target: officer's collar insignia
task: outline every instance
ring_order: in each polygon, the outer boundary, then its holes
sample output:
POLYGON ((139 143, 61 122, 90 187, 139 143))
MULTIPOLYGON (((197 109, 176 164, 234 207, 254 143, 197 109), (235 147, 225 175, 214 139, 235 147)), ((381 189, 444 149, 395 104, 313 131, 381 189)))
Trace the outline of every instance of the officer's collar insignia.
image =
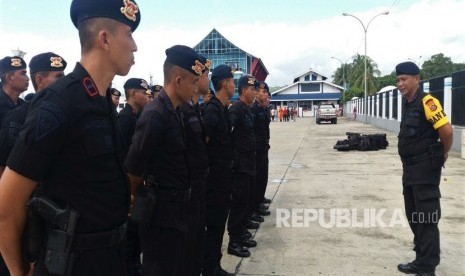
POLYGON ((50 57, 51 65, 50 63, 51 67, 53 67, 58 68, 63 67, 62 58, 60 57, 50 57))
POLYGON ((15 58, 11 58, 11 66, 16 67, 20 67, 22 66, 21 59, 15 58))
POLYGON ((248 84, 250 85, 254 85, 254 79, 252 78, 248 78, 248 84))
POLYGON ((124 6, 125 7, 121 7, 121 13, 125 15, 126 18, 135 22, 137 19, 136 13, 137 14, 139 10, 137 5, 133 2, 129 0, 123 0, 124 6))
POLYGON ((261 83, 260 86, 261 89, 265 89, 265 84, 261 83))
POLYGON ((191 67, 194 72, 199 75, 202 75, 202 72, 205 68, 205 66, 197 60, 195 61, 195 65, 191 67))
POLYGON ((205 67, 210 70, 211 68, 211 64, 212 64, 211 60, 207 59, 205 63, 205 67))
POLYGON ((87 93, 90 97, 95 98, 99 95, 98 89, 93 81, 90 77, 85 77, 82 82, 87 93))
POLYGON ((437 107, 432 99, 428 99, 430 100, 426 101, 426 105, 429 107, 430 111, 434 112, 435 111, 437 110, 437 107))

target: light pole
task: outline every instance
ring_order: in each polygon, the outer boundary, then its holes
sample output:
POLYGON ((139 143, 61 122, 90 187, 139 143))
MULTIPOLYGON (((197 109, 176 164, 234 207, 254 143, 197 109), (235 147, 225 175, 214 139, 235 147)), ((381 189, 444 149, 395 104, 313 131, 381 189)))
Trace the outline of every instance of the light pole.
POLYGON ((368 113, 367 106, 368 108, 367 99, 367 31, 370 24, 376 17, 383 15, 387 15, 390 13, 387 11, 381 13, 376 15, 369 20, 367 25, 365 26, 363 22, 357 17, 351 14, 345 13, 343 13, 343 16, 349 16, 353 17, 359 21, 362 26, 364 30, 364 42, 365 46, 364 63, 364 106, 365 120, 365 124, 367 124, 368 118, 368 113))
MULTIPOLYGON (((342 60, 336 57, 332 56, 331 59, 333 59, 338 60, 341 64, 342 68, 342 72, 343 76, 342 75, 344 92, 345 94, 346 87, 345 70, 345 68, 346 62, 341 62, 343 61, 342 60)), ((345 60, 347 61, 349 59, 345 60)))

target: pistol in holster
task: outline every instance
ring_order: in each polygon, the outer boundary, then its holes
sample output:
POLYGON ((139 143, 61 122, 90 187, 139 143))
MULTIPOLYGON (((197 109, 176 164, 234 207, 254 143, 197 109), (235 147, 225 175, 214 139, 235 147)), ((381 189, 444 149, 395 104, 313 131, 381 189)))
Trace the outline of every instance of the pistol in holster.
POLYGON ((79 215, 76 211, 69 207, 61 208, 54 202, 50 199, 43 196, 37 196, 30 199, 27 205, 28 211, 35 213, 47 223, 50 227, 46 246, 45 259, 45 265, 50 274, 59 275, 71 275, 74 259, 74 255, 72 252, 72 246, 79 215))
POLYGON ((145 179, 144 184, 137 189, 134 205, 132 213, 132 219, 140 224, 147 224, 151 218, 157 202, 156 187, 156 182, 145 179))

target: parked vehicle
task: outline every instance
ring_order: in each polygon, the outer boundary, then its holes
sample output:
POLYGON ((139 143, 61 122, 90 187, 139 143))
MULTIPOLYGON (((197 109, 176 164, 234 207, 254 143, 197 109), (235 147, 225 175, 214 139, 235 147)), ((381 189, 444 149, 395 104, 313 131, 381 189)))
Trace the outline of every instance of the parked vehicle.
POLYGON ((316 116, 315 116, 317 124, 321 124, 321 121, 329 121, 333 124, 337 124, 337 110, 334 104, 330 103, 320 103, 317 107, 316 116))

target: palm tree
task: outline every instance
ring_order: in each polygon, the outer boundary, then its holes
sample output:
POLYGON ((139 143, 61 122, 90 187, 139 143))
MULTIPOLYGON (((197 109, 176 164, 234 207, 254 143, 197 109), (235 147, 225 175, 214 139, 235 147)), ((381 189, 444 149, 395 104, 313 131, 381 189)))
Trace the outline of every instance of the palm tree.
MULTIPOLYGON (((353 57, 350 73, 348 74, 346 73, 348 81, 352 86, 359 88, 364 89, 364 65, 365 59, 364 61, 365 56, 358 54, 353 57)), ((375 78, 380 76, 381 72, 380 72, 376 63, 369 57, 367 57, 367 95, 373 95, 377 92, 378 82, 379 81, 375 78)))

